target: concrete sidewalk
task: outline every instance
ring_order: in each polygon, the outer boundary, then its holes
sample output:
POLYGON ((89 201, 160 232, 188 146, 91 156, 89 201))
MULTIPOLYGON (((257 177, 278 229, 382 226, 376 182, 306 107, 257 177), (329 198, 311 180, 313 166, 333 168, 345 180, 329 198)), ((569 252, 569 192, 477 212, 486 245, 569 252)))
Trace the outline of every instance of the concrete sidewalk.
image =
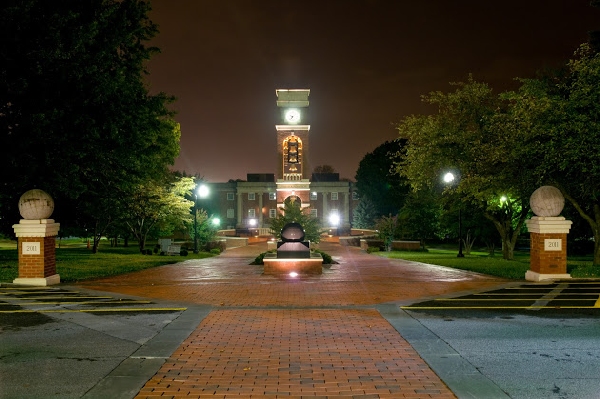
POLYGON ((149 398, 159 397, 274 398, 342 398, 461 397, 507 397, 502 391, 427 330, 398 308, 400 304, 453 293, 487 289, 506 283, 505 280, 447 268, 388 259, 369 255, 357 248, 322 242, 320 248, 333 256, 338 263, 326 268, 321 276, 279 277, 262 275, 262 267, 248 264, 260 253, 266 251, 266 244, 260 243, 228 250, 216 258, 188 261, 118 277, 81 283, 78 288, 187 304, 192 307, 181 315, 197 323, 187 337, 166 338, 174 352, 145 356, 143 346, 91 389, 85 397, 124 397, 149 398), (405 339, 405 335, 418 339, 424 356, 420 355, 405 339), (436 375, 425 360, 436 367, 436 375))

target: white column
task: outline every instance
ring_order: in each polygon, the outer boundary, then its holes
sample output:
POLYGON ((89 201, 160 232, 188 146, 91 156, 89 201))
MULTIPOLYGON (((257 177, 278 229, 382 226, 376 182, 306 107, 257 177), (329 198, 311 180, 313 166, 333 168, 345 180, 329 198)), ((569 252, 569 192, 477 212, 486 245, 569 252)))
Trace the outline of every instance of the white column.
POLYGON ((242 203, 243 201, 242 194, 241 192, 237 192, 237 225, 240 226, 242 222, 242 203))
POLYGON ((264 192, 260 192, 259 195, 259 211, 258 226, 256 227, 261 228, 263 227, 263 215, 262 211, 263 203, 263 198, 264 192))
POLYGON ((344 196, 344 207, 342 220, 340 222, 341 225, 348 225, 350 224, 349 213, 349 193, 345 191, 344 196))
POLYGON ((327 219, 327 213, 328 209, 327 198, 328 193, 327 192, 323 192, 323 214, 321 218, 322 218, 323 223, 326 223, 327 219))

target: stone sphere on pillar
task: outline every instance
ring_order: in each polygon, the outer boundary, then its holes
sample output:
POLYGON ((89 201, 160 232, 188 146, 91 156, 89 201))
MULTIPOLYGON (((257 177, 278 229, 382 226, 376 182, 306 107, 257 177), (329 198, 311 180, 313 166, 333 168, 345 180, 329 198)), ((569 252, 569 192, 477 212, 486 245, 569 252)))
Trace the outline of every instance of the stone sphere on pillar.
POLYGON ((530 198, 530 206, 535 215, 541 217, 558 217, 564 208, 565 199, 559 189, 553 186, 542 186, 533 192, 530 198))
POLYGON ((51 216, 54 209, 54 202, 50 195, 44 191, 39 189, 33 189, 26 192, 20 197, 18 205, 20 215, 25 219, 30 220, 47 219, 51 216))

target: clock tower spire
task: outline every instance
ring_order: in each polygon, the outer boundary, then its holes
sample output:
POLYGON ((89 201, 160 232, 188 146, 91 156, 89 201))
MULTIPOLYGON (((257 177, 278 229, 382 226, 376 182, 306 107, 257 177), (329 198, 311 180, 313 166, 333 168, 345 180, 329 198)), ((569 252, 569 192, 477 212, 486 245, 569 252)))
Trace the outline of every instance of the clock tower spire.
POLYGON ((311 171, 308 160, 309 148, 309 133, 310 127, 308 123, 309 89, 276 89, 277 105, 279 109, 279 123, 275 126, 277 133, 277 142, 279 166, 277 180, 278 201, 281 205, 287 197, 301 201, 304 206, 308 206, 310 182, 309 178, 311 171))

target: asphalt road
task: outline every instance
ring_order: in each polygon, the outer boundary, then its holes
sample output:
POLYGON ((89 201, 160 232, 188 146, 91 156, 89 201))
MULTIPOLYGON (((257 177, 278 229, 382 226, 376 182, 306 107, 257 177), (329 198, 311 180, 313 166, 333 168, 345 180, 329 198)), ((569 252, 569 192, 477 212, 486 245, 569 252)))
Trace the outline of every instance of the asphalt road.
MULTIPOLYGON (((546 284, 522 284, 490 291, 449 298, 439 298, 403 306, 406 316, 412 320, 412 329, 398 329, 403 336, 453 390, 460 397, 485 397, 469 391, 469 386, 451 387, 452 367, 448 367, 448 362, 455 358, 460 358, 456 372, 466 372, 460 368, 461 362, 486 377, 510 398, 551 398, 596 399, 600 397, 600 282, 572 280, 546 284)), ((489 397, 502 397, 497 392, 489 397)))

